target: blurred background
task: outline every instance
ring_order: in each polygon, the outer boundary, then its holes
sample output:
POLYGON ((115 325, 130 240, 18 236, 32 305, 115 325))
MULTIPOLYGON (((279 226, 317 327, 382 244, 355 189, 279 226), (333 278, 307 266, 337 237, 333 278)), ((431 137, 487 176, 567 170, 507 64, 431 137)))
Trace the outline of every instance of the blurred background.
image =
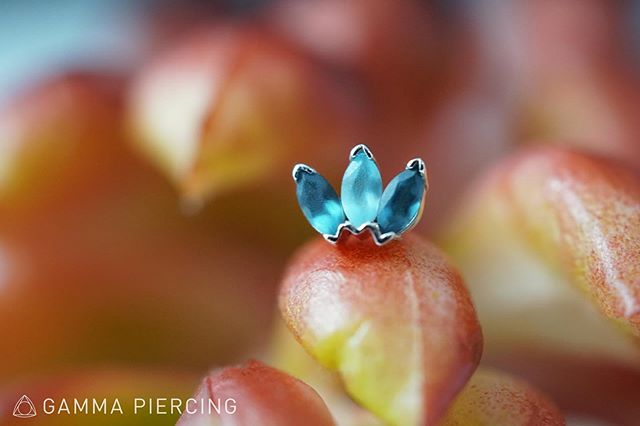
MULTIPOLYGON (((640 166, 640 1, 575 0, 498 1, 438 0, 381 0, 71 1, 5 1, 0 2, 0 374, 0 414, 5 415, 18 394, 46 392, 67 395, 91 392, 190 395, 207 369, 264 354, 276 316, 276 289, 287 260, 294 249, 314 235, 296 205, 290 170, 297 161, 312 165, 338 188, 351 146, 365 142, 377 157, 385 184, 414 156, 426 159, 431 186, 425 213, 417 232, 436 239, 475 179, 501 158, 526 145, 567 145, 620 160, 635 169, 640 166)), ((605 361, 593 389, 622 381, 637 392, 624 401, 629 410, 638 396, 640 376, 636 368, 605 361)), ((545 373, 510 360, 505 365, 544 384, 545 373)), ((599 407, 594 411, 607 421, 625 423, 599 407)), ((149 422, 173 424, 177 417, 166 416, 149 422)), ((576 408, 569 396, 559 405, 576 408)), ((585 371, 595 368, 585 359, 585 371)))

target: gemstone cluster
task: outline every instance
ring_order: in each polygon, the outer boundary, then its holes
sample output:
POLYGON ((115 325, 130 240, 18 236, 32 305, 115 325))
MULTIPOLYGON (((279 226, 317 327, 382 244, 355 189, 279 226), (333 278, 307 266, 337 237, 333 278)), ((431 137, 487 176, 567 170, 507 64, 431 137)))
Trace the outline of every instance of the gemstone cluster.
POLYGON ((343 176, 340 198, 328 181, 309 166, 302 164, 296 165, 293 170, 293 178, 297 186, 297 197, 302 212, 311 225, 329 242, 336 244, 345 230, 356 235, 368 229, 377 245, 382 245, 398 237, 416 224, 420 217, 428 184, 424 162, 419 158, 409 161, 405 170, 396 175, 383 191, 382 178, 373 155, 366 145, 360 144, 352 149, 349 158, 349 164, 343 176))

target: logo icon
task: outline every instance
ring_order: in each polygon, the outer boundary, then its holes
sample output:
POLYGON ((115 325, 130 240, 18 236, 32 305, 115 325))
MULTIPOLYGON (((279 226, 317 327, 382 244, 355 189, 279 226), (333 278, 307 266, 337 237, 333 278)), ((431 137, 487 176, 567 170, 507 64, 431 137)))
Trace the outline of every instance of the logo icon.
POLYGON ((28 396, 24 395, 17 401, 13 411, 13 416, 19 418, 31 418, 37 415, 35 407, 31 399, 28 396))

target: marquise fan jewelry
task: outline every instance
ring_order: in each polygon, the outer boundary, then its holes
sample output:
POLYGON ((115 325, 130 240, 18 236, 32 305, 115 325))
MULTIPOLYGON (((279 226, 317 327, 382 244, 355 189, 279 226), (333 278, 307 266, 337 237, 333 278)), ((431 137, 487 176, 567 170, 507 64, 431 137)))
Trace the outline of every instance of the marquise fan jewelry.
POLYGON ((297 186, 297 197, 302 212, 311 225, 329 242, 336 244, 345 230, 355 235, 369 230, 376 244, 382 245, 396 238, 413 227, 419 221, 424 205, 425 196, 428 186, 425 164, 419 157, 408 162, 405 170, 395 176, 383 191, 382 179, 375 160, 370 150, 361 143, 353 148, 349 157, 350 162, 343 176, 340 198, 327 180, 310 167, 303 164, 297 164, 293 170, 293 178, 297 186))

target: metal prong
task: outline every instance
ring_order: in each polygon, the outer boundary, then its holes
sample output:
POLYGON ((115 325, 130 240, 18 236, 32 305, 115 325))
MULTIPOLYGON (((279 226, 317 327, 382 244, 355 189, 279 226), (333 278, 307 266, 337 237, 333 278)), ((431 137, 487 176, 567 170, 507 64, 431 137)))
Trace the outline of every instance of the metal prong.
POLYGON ((366 229, 370 229, 369 230, 376 245, 380 246, 384 245, 394 239, 399 238, 399 235, 393 232, 382 233, 379 226, 377 222, 371 222, 367 224, 366 229))
POLYGON ((383 234, 377 234, 372 232, 374 241, 376 245, 381 246, 382 246, 396 239, 399 239, 400 237, 398 234, 391 232, 383 234))
POLYGON ((305 164, 300 163, 295 165, 292 171, 292 176, 294 181, 298 183, 298 177, 300 172, 304 172, 310 174, 315 174, 317 173, 314 169, 309 166, 305 164))
POLYGON ((346 230, 352 233, 353 233, 351 224, 350 224, 348 220, 339 225, 335 233, 336 234, 322 234, 323 238, 330 243, 335 245, 340 239, 344 230, 346 230))
POLYGON ((368 230, 372 237, 372 238, 376 245, 381 246, 386 244, 393 240, 400 238, 400 235, 393 232, 381 233, 379 226, 376 222, 368 222, 357 228, 352 225, 349 221, 344 221, 338 228, 335 234, 322 234, 323 238, 330 243, 335 245, 339 242, 344 232, 348 232, 354 235, 359 235, 365 231, 368 230))
POLYGON ((334 245, 337 244, 338 241, 340 237, 340 236, 339 232, 338 235, 325 234, 321 234, 326 241, 334 245))
POLYGON ((424 161, 420 158, 414 158, 407 163, 406 170, 417 170, 423 178, 425 183, 425 187, 427 190, 429 186, 427 173, 426 168, 424 161))
POLYGON ((375 161, 375 159, 372 153, 368 147, 364 144, 359 144, 352 148, 352 149, 349 155, 349 160, 352 160, 360 151, 364 152, 367 157, 375 161))
POLYGON ((426 170, 426 166, 424 162, 421 158, 414 158, 407 163, 406 169, 409 170, 417 170, 421 173, 420 174, 424 176, 426 170))

